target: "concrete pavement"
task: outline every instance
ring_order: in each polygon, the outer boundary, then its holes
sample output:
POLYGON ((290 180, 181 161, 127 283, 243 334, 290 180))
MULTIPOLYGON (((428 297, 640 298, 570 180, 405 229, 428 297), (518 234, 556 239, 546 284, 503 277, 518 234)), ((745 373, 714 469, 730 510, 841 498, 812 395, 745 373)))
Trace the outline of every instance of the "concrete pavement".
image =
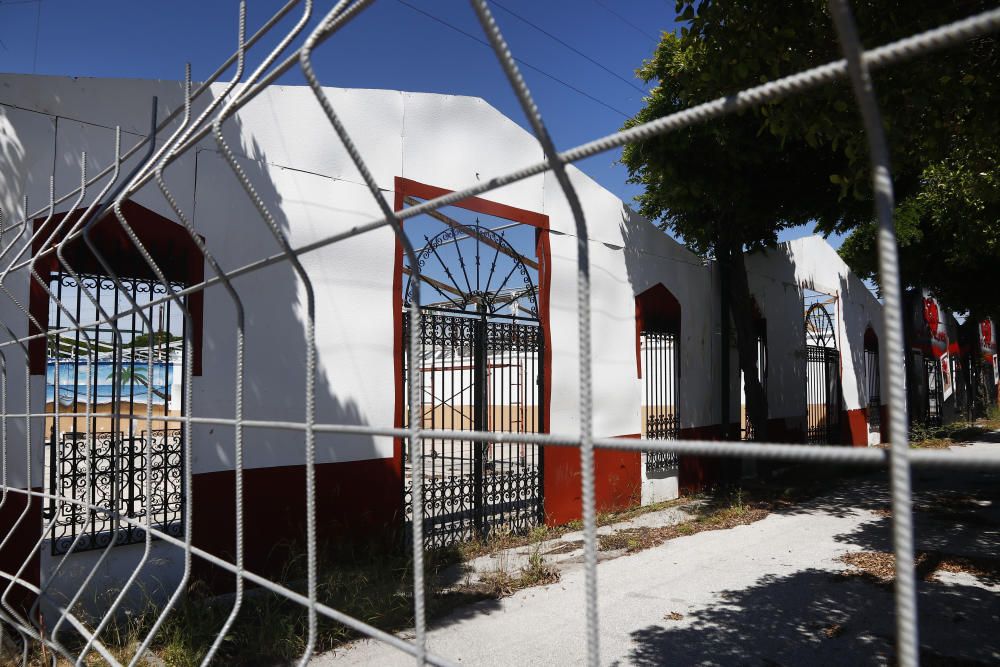
MULTIPOLYGON (((892 589, 869 578, 840 576, 849 567, 837 558, 851 551, 891 551, 888 488, 883 474, 853 480, 823 497, 777 512, 754 524, 677 538, 645 551, 601 562, 598 569, 602 665, 887 665, 893 662, 892 589)), ((585 661, 583 570, 569 567, 557 584, 524 590, 508 598, 469 605, 432 624, 428 648, 465 665, 576 665, 585 661)), ((919 582, 921 642, 925 663, 977 665, 1000 663, 1000 569, 976 577, 965 572, 941 572, 936 580, 919 582)), ((996 559, 1000 545, 1000 475, 931 470, 915 474, 918 548, 964 558, 996 559)), ((411 658, 381 644, 361 640, 315 659, 317 665, 410 665, 411 658)), ((959 456, 975 451, 1000 451, 1000 444, 984 443, 952 450, 959 456)))

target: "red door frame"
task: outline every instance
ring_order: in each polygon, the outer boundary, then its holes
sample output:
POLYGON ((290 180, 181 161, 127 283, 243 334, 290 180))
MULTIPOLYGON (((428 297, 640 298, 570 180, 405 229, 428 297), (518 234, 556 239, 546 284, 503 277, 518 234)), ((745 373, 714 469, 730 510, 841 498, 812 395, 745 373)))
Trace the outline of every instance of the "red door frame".
MULTIPOLYGON (((538 294, 539 320, 543 330, 544 350, 542 362, 543 366, 543 408, 545 416, 542 432, 550 432, 551 382, 551 359, 552 355, 550 321, 551 254, 549 238, 549 219, 547 215, 476 197, 471 197, 449 205, 484 215, 496 217, 531 226, 536 229, 536 253, 539 263, 538 294)), ((395 245, 392 306, 393 310, 394 425, 400 429, 404 424, 403 352, 402 334, 403 247, 397 237, 395 245)), ((395 197, 394 211, 403 211, 406 196, 427 200, 450 194, 454 191, 397 176, 394 180, 395 197)), ((394 442, 393 457, 400 483, 402 483, 402 439, 396 438, 394 442)))

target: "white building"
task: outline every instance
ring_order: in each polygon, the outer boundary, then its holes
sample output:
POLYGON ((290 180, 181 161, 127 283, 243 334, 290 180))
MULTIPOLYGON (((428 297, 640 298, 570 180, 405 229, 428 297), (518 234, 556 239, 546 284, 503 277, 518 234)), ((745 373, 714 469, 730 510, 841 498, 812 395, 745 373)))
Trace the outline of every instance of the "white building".
MULTIPOLYGON (((498 430, 576 433, 579 414, 575 223, 554 176, 545 173, 441 210, 450 223, 420 215, 403 226, 427 260, 422 301, 472 323, 484 299, 500 304, 489 322, 517 325, 487 335, 481 367, 457 336, 425 355, 425 416, 439 428, 469 429, 481 422, 498 430), (485 289, 489 253, 514 266, 517 288, 485 289), (470 242, 483 252, 460 262, 433 257, 470 242), (506 352, 515 330, 528 347, 506 352), (477 414, 473 392, 489 401, 477 414), (448 233, 432 238, 432 225, 448 233)), ((721 434, 719 288, 714 267, 669 238, 578 169, 568 168, 587 218, 592 276, 594 432, 597 437, 636 437, 641 434, 715 438, 721 434), (644 336, 668 336, 670 343, 643 341, 644 336), (657 349, 671 358, 646 356, 657 349)), ((315 295, 317 424, 404 425, 403 308, 410 272, 394 232, 385 226, 300 255, 315 295)), ((544 154, 534 137, 481 99, 447 95, 333 88, 325 90, 389 203, 398 209, 541 160, 544 154)), ((2 75, 0 79, 0 200, 5 220, 21 220, 25 195, 33 212, 47 203, 49 174, 59 194, 78 186, 83 151, 91 176, 112 163, 115 125, 121 127, 125 149, 148 133, 152 97, 158 98, 160 120, 181 104, 182 86, 173 82, 2 75)), ((224 124, 224 133, 246 175, 294 249, 383 216, 308 88, 272 86, 224 124)), ((842 398, 836 398, 851 427, 841 442, 868 443, 852 429, 869 400, 860 375, 866 326, 881 340, 880 306, 823 241, 813 237, 747 259, 752 288, 767 326, 769 417, 784 436, 801 438, 807 411, 803 293, 806 288, 835 296, 842 398)), ((427 518, 444 542, 482 529, 475 521, 566 522, 580 515, 579 452, 569 448, 493 450, 450 441, 427 444, 429 492, 476 499, 474 470, 480 465, 488 508, 449 507, 427 518)), ((245 419, 301 423, 305 417, 306 284, 285 261, 234 278, 246 314, 245 419)), ((379 535, 404 524, 406 464, 392 437, 319 432, 316 451, 320 537, 379 535)), ((170 192, 221 266, 230 271, 279 252, 279 247, 210 136, 166 169, 170 192)), ((247 427, 244 435, 247 568, 266 571, 274 543, 300 535, 304 501, 304 443, 302 429, 247 427)), ((191 296, 192 400, 185 410, 192 418, 234 418, 236 311, 226 291, 217 284, 191 296)), ((190 529, 195 546, 230 558, 233 546, 233 426, 199 422, 191 426, 193 527, 176 520, 168 529, 180 536, 190 529)), ((718 474, 715 460, 648 461, 638 453, 599 450, 596 462, 598 505, 602 510, 671 497, 718 474)), ((135 194, 124 215, 171 280, 193 285, 214 275, 154 183, 135 194)), ((0 569, 16 568, 36 540, 44 540, 34 576, 54 598, 69 597, 102 549, 56 555, 38 512, 17 524, 16 499, 0 510, 0 521, 16 525, 19 537, 0 554, 0 569)), ((31 350, 31 406, 17 382, 28 360, 5 338, 9 412, 41 412, 45 394, 44 339, 31 350)), ((94 232, 121 276, 149 279, 148 273, 111 218, 94 232)), ((143 579, 169 587, 181 574, 181 550, 157 541, 143 567, 143 579)), ((143 543, 113 546, 93 590, 115 585, 141 561, 143 543)), ((48 297, 23 268, 8 274, 4 286, 34 313, 48 313, 48 297)), ((27 487, 24 421, 9 421, 9 485, 27 487)), ((19 337, 29 333, 29 318, 10 299, 0 298, 0 319, 19 337)), ((32 425, 30 487, 48 488, 42 472, 44 436, 32 425)), ((86 273, 100 273, 99 263, 80 248, 69 253, 86 273)), ((733 362, 731 421, 739 420, 739 373, 733 362)), ((196 575, 226 581, 196 558, 196 575)), ((37 268, 58 273, 60 267, 43 258, 37 268)), ((72 199, 55 206, 57 214, 71 211, 72 199)), ((29 229, 0 264, 26 243, 29 229)), ((138 164, 135 157, 121 165, 126 174, 138 164)), ((157 146, 174 131, 173 125, 158 135, 157 146)), ((105 184, 93 185, 81 207, 105 184)))

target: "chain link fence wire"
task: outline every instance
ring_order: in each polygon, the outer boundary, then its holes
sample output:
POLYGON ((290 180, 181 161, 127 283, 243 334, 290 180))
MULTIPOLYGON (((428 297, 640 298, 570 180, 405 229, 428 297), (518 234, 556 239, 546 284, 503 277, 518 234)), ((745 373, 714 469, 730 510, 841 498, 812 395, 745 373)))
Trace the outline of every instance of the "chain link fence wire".
MULTIPOLYGON (((542 161, 395 212, 317 78, 311 61, 314 51, 373 3, 369 0, 341 0, 306 34, 314 10, 312 1, 291 0, 246 39, 246 3, 239 4, 237 48, 206 81, 192 90, 189 67, 185 74, 185 104, 157 123, 155 105, 150 133, 122 153, 120 130, 116 131, 113 163, 94 176, 86 174, 86 155, 81 156, 80 187, 58 195, 50 185, 50 201, 37 211, 0 212, 0 292, 34 325, 22 335, 23 322, 0 321, 7 339, 0 343, 0 511, 15 517, 0 542, 0 552, 26 549, 14 536, 39 518, 30 509, 41 501, 104 517, 116 526, 142 530, 143 558, 95 624, 80 611, 80 596, 113 551, 115 538, 101 548, 74 596, 64 603, 53 599, 25 573, 44 546, 54 515, 17 567, 0 570, 0 620, 27 665, 30 650, 42 646, 53 655, 81 665, 95 653, 112 665, 120 664, 103 636, 129 593, 135 591, 154 538, 183 551, 183 574, 130 659, 133 666, 144 659, 163 624, 185 595, 195 558, 234 575, 235 590, 230 611, 202 662, 211 664, 243 606, 247 584, 269 591, 306 610, 308 627, 299 664, 307 664, 315 652, 318 618, 329 619, 412 656, 417 664, 451 665, 449 658, 428 652, 424 571, 423 439, 452 438, 481 443, 523 443, 580 450, 585 561, 586 652, 588 665, 600 665, 594 465, 594 448, 888 467, 891 484, 895 578, 896 646, 899 664, 909 667, 919 663, 911 485, 912 466, 1000 468, 1000 457, 985 455, 950 457, 946 451, 909 451, 904 382, 901 296, 889 155, 870 72, 999 30, 999 8, 874 48, 862 46, 847 0, 830 0, 829 7, 844 58, 698 105, 567 150, 557 150, 487 0, 471 0, 472 7, 546 157, 542 161), (889 359, 890 450, 858 449, 785 444, 597 438, 593 435, 590 312, 590 269, 586 214, 567 175, 566 165, 612 149, 845 79, 851 84, 868 138, 879 232, 878 251, 889 359), (418 367, 408 367, 409 428, 317 422, 315 405, 316 381, 315 295, 310 276, 301 263, 302 255, 389 226, 401 245, 416 278, 421 274, 414 250, 402 229, 402 221, 551 170, 574 216, 577 240, 578 349, 580 398, 579 433, 533 434, 421 428, 418 367), (89 388, 84 413, 61 413, 57 397, 53 413, 32 413, 32 382, 27 361, 32 342, 73 335, 87 350, 101 346, 90 332, 99 326, 113 332, 116 348, 123 346, 127 318, 141 320, 148 331, 154 330, 149 314, 163 304, 186 313, 183 341, 184 413, 174 417, 153 414, 153 391, 146 392, 145 427, 152 433, 153 422, 176 421, 183 433, 183 532, 180 536, 157 526, 148 501, 143 516, 127 516, 116 503, 93 503, 75 493, 19 487, 7 478, 12 462, 23 463, 28 479, 45 463, 33 460, 32 427, 38 420, 83 418, 89 442, 92 415, 89 388), (414 632, 412 641, 390 634, 317 600, 316 463, 317 434, 387 435, 407 442, 413 477, 412 550, 414 632), (290 68, 300 68, 315 98, 383 216, 297 246, 291 243, 226 142, 223 131, 227 121, 290 68), (306 580, 303 593, 245 567, 243 438, 247 429, 275 429, 300 433, 305 454, 306 580), (306 370, 300 421, 253 420, 244 415, 246 322, 242 294, 233 280, 277 264, 292 268, 305 291, 304 350, 306 370), (231 172, 258 213, 257 221, 274 237, 280 250, 233 269, 223 269, 168 186, 163 173, 211 134, 231 172), (195 423, 233 428, 235 547, 231 561, 192 544, 191 430, 195 423), (185 298, 220 285, 234 308, 233 418, 191 417, 192 325, 185 298), (144 186, 153 181, 212 272, 208 278, 176 290, 131 226, 124 204, 144 186), (81 239, 94 254, 114 288, 129 301, 112 312, 87 289, 80 290, 92 306, 94 321, 78 321, 74 304, 63 302, 36 268, 40 260, 54 257, 61 271, 81 282, 82 278, 66 248, 81 239), (135 302, 92 236, 95 224, 110 212, 164 292, 142 304, 135 302), (47 331, 7 284, 10 275, 26 270, 69 323, 47 331), (7 376, 8 355, 24 358, 24 413, 7 411, 10 392, 20 392, 20 378, 7 376), (192 105, 235 63, 235 75, 195 119, 192 105), (279 42, 244 80, 249 49, 266 36, 279 42), (57 206, 72 201, 70 212, 78 211, 98 183, 107 179, 80 215, 66 214, 49 231, 57 206), (11 420, 23 421, 24 442, 8 437, 11 420), (63 638, 70 629, 85 640, 81 649, 71 649, 63 638), (43 600, 58 612, 45 626, 38 611, 43 600), (276 36, 277 24, 298 11, 293 27, 276 36), (14 593, 26 593, 35 600, 26 613, 14 593), (157 150, 157 134, 175 126, 157 150), (136 167, 125 175, 123 165, 134 157, 136 167), (44 222, 31 229, 32 221, 44 215, 44 222)), ((419 295, 410 301, 409 358, 419 358, 419 295)), ((143 443, 145 498, 152 494, 153 437, 143 443)), ((145 365, 151 373, 155 337, 146 336, 145 365)), ((87 487, 97 471, 85 468, 87 487)), ((71 551, 84 537, 83 531, 72 540, 71 551)))

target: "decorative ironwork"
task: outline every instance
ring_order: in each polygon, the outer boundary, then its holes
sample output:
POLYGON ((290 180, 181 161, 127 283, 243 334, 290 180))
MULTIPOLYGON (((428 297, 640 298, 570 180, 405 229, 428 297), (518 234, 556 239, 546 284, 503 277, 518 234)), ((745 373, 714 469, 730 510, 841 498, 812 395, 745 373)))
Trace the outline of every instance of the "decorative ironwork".
MULTIPOLYGON (((506 312, 517 316, 521 310, 526 310, 529 317, 537 319, 538 310, 536 286, 527 265, 534 262, 517 252, 503 234, 479 225, 460 225, 451 221, 455 226, 447 228, 431 238, 425 237, 425 244, 417 254, 418 264, 426 286, 425 293, 432 292, 445 300, 437 303, 422 303, 421 306, 436 306, 455 312, 472 312, 490 315, 506 312), (475 261, 470 267, 461 248, 473 245, 474 253, 467 259, 475 261), (428 276, 431 269, 442 271, 446 280, 435 279, 428 276), (451 266, 455 260, 459 264, 460 271, 451 266), (445 248, 455 251, 446 255, 445 248), (426 266, 433 257, 432 267, 426 266)), ((412 303, 413 275, 407 281, 404 293, 404 305, 412 303)))
POLYGON ((807 309, 805 320, 807 345, 819 347, 836 349, 836 337, 833 319, 823 303, 814 303, 807 309))
MULTIPOLYGON (((538 264, 516 251, 503 233, 478 225, 464 225, 438 212, 434 217, 450 226, 426 241, 417 254, 423 285, 422 316, 418 336, 421 348, 419 359, 410 359, 407 351, 405 365, 419 364, 422 424, 426 428, 523 433, 535 433, 544 431, 543 378, 543 331, 539 323, 536 288, 538 264)), ((497 528, 524 533, 544 520, 542 477, 542 448, 524 443, 483 444, 467 439, 423 439, 424 535, 427 547, 439 547, 474 538, 484 538, 497 528)), ((404 450, 404 513, 412 521, 412 493, 411 464, 404 450)), ((404 304, 412 304, 414 278, 412 272, 404 290, 404 304)), ((409 317, 404 314, 404 342, 410 328, 409 317)))
MULTIPOLYGON (((677 333, 658 331, 642 331, 640 335, 640 346, 642 354, 644 437, 652 439, 677 439, 679 432, 679 415, 677 403, 677 391, 679 383, 679 349, 677 333)), ((678 469, 679 462, 676 452, 645 452, 647 474, 670 473, 678 469)))
POLYGON ((810 345, 806 347, 807 353, 807 442, 811 444, 837 444, 840 440, 840 355, 838 350, 810 345))
MULTIPOLYGON (((62 310, 51 305, 49 317, 47 387, 47 431, 46 482, 49 491, 63 497, 111 510, 102 512, 52 498, 42 514, 51 522, 51 551, 57 555, 146 540, 144 529, 121 522, 119 516, 142 520, 148 512, 153 526, 175 536, 183 535, 183 441, 181 429, 163 417, 183 414, 183 366, 185 353, 183 315, 175 302, 145 309, 144 314, 156 329, 150 333, 137 312, 103 325, 76 328, 70 336, 59 332, 69 322, 62 310)), ((80 280, 58 272, 50 276, 50 289, 65 307, 73 307, 76 322, 94 321, 96 311, 88 295, 113 317, 130 306, 123 291, 141 306, 167 295, 167 287, 154 280, 127 278, 115 282, 104 276, 81 275, 80 280)), ((183 290, 182 283, 171 283, 170 291, 183 290)))
MULTIPOLYGON (((419 336, 421 347, 420 367, 423 427, 454 430, 535 433, 544 429, 542 373, 543 343, 542 327, 532 321, 490 319, 428 311, 422 314, 419 336)), ((525 443, 484 444, 466 439, 423 439, 423 456, 425 540, 428 547, 439 547, 476 537, 483 538, 500 526, 516 532, 524 532, 543 521, 542 468, 542 448, 525 443)), ((406 518, 412 519, 412 484, 409 458, 405 456, 404 503, 406 518)))

